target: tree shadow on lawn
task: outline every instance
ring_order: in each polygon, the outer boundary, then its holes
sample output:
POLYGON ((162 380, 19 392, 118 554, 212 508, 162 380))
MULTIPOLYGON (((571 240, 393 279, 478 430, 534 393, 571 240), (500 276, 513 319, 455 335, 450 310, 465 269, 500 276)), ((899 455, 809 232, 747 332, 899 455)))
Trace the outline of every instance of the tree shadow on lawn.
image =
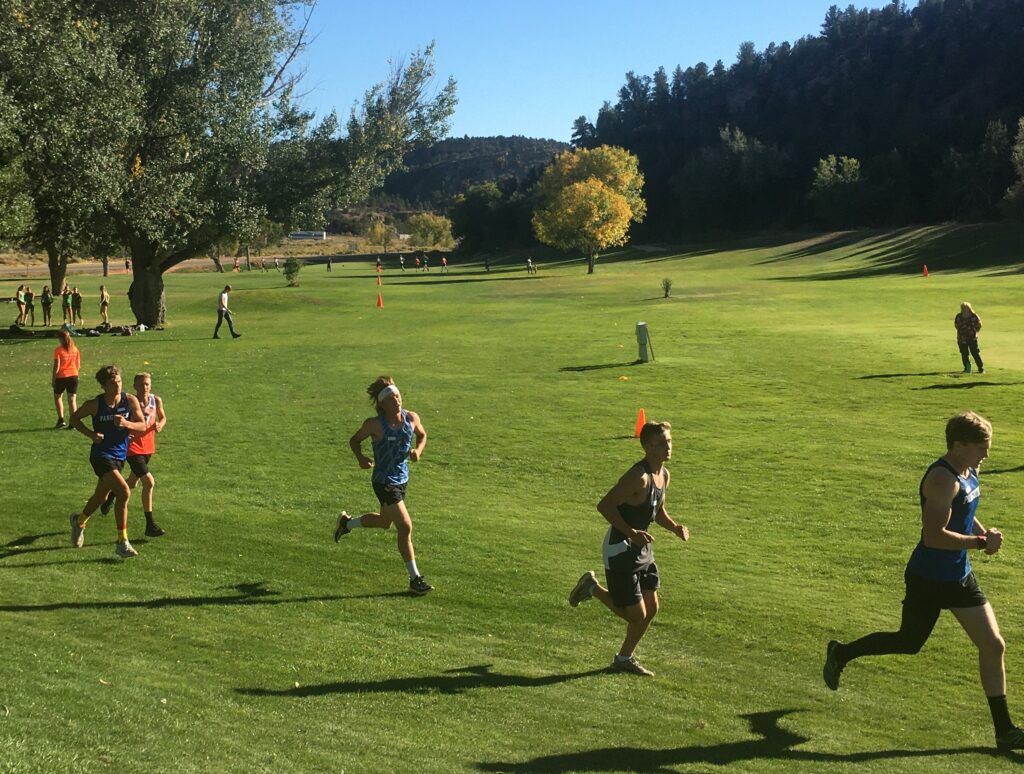
POLYGON ((994 469, 993 470, 987 469, 980 471, 980 474, 985 476, 1009 474, 1010 473, 1015 473, 1024 472, 1024 465, 1020 465, 1014 468, 994 469))
MULTIPOLYGON (((765 759, 792 761, 796 763, 810 762, 833 763, 858 763, 878 760, 922 758, 971 754, 995 754, 994 748, 982 747, 944 748, 925 750, 894 749, 842 754, 805 751, 792 749, 811 740, 779 727, 778 723, 785 716, 802 710, 778 710, 742 715, 758 739, 710 745, 697 745, 658 750, 632 747, 613 747, 538 757, 520 763, 504 762, 482 762, 475 765, 481 771, 506 772, 601 772, 624 771, 657 773, 669 771, 688 764, 706 764, 716 766, 765 759)), ((1024 757, 1009 753, 1011 760, 1024 761, 1024 757)))
MULTIPOLYGON (((233 606, 255 606, 293 604, 361 599, 399 597, 412 597, 408 592, 393 592, 359 595, 315 595, 295 597, 282 597, 279 592, 265 588, 265 581, 241 583, 228 587, 237 591, 236 595, 183 597, 164 597, 147 600, 80 602, 60 602, 37 604, 24 604, 0 605, 0 612, 25 613, 94 609, 105 610, 128 609, 158 609, 170 607, 233 606)), ((29 567, 37 565, 17 565, 21 567, 29 567)))
POLYGON ((416 694, 433 693, 456 695, 479 688, 543 687, 603 674, 613 674, 610 667, 581 672, 532 677, 491 672, 492 664, 470 666, 447 670, 436 676, 404 677, 373 681, 344 681, 280 689, 258 688, 235 688, 236 693, 250 696, 303 698, 337 694, 398 693, 416 694))
POLYGON ((633 361, 581 366, 567 366, 557 369, 561 372, 582 372, 636 366, 643 362, 638 359, 633 361))

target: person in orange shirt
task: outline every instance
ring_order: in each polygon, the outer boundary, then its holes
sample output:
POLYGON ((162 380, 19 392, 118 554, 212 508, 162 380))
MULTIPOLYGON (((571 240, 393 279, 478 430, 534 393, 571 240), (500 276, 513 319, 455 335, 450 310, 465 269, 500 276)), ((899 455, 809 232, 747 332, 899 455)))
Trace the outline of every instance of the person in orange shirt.
MULTIPOLYGON (((142 500, 146 522, 145 536, 158 537, 166 533, 153 519, 153 495, 155 480, 148 467, 148 463, 155 450, 155 433, 161 432, 166 422, 166 416, 162 399, 151 392, 152 376, 148 373, 137 373, 134 378, 134 388, 143 413, 146 429, 140 433, 132 432, 130 436, 126 460, 132 472, 126 480, 129 490, 133 490, 140 480, 142 484, 142 500)), ((108 513, 115 500, 115 493, 111 492, 99 510, 104 514, 108 513)))
POLYGON ((77 389, 79 384, 80 352, 73 341, 70 333, 62 328, 59 332, 60 343, 54 350, 53 371, 51 381, 54 394, 54 402, 57 414, 56 430, 68 426, 64 418, 62 394, 67 391, 70 414, 74 414, 77 409, 77 389))

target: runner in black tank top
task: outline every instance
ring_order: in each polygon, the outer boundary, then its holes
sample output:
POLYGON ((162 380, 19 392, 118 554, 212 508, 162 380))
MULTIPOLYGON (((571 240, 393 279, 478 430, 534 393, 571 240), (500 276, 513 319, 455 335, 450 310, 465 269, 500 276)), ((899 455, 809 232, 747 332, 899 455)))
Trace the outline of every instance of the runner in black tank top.
POLYGON ((920 485, 922 536, 905 570, 906 591, 900 628, 895 632, 875 632, 845 645, 835 640, 828 642, 823 675, 827 687, 837 691, 842 672, 848 663, 863 656, 894 654, 917 654, 926 642, 943 609, 949 609, 977 648, 983 690, 988 698, 998 750, 1024 749, 1024 731, 1012 723, 1007 707, 1004 656, 1005 645, 992 608, 965 559, 967 550, 980 549, 991 555, 1000 549, 1003 535, 996 529, 985 529, 975 518, 980 490, 976 473, 991 447, 992 424, 972 411, 951 418, 946 427, 947 453, 929 467, 920 485))
POLYGON ((644 459, 630 468, 598 504, 598 510, 610 525, 602 549, 608 587, 602 587, 592 571, 585 572, 570 594, 569 601, 574 608, 591 597, 596 597, 615 614, 627 622, 626 636, 611 666, 620 671, 649 676, 654 674, 636 661, 634 650, 658 611, 660 579, 651 544, 653 539, 647 530, 654 521, 684 541, 689 539, 688 528, 671 520, 665 509, 665 495, 669 482, 669 471, 663 466, 671 456, 671 426, 667 423, 648 422, 641 430, 640 439, 645 455, 644 459))

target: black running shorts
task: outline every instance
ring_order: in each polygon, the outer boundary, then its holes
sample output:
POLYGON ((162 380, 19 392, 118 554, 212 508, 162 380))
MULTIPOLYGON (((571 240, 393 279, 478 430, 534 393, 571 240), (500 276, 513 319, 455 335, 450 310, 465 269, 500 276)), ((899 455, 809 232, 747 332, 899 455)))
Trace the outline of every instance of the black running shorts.
POLYGON ((652 563, 645 568, 629 573, 606 569, 605 573, 607 582, 607 586, 613 602, 617 607, 622 608, 639 603, 642 599, 642 591, 657 591, 660 587, 660 579, 656 563, 652 563))
POLYGON ((397 484, 388 484, 380 482, 373 482, 373 489, 376 496, 381 505, 393 506, 404 500, 406 495, 407 483, 397 484))
POLYGON ((129 455, 126 460, 133 474, 140 479, 146 476, 149 472, 148 465, 151 455, 129 455))
POLYGON ((99 456, 95 457, 90 457, 90 461, 97 476, 101 478, 110 472, 115 471, 120 472, 123 470, 124 460, 116 460, 108 457, 99 456))

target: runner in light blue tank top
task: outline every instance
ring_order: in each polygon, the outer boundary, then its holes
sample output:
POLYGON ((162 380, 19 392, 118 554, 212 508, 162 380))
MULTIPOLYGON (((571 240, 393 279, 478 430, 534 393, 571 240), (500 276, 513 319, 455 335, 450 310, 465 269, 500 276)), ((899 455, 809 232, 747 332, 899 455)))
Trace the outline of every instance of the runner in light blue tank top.
POLYGON ((372 486, 380 504, 380 512, 369 512, 353 519, 344 511, 339 515, 334 533, 335 543, 356 528, 378 528, 387 529, 394 523, 397 533, 397 546, 409 573, 409 589, 411 594, 421 596, 434 589, 420 573, 417 566, 412 539, 412 522, 405 504, 406 488, 409 476, 407 460, 419 461, 426 444, 427 435, 418 415, 402 408, 402 397, 391 376, 381 376, 367 388, 367 392, 376 409, 376 415, 365 420, 348 443, 361 468, 373 469, 372 486), (374 459, 370 459, 363 454, 362 445, 367 438, 371 439, 374 459))

